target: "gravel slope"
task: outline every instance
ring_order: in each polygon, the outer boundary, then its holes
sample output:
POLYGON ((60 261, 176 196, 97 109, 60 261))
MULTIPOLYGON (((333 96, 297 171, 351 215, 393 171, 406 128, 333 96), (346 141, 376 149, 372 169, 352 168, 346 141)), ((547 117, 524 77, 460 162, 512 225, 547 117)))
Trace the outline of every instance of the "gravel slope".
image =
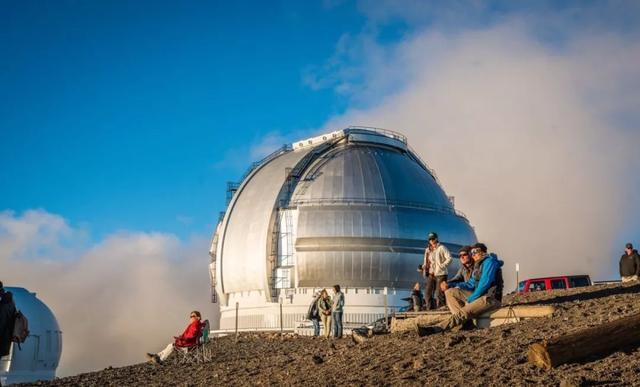
POLYGON ((211 344, 215 360, 209 363, 194 365, 178 365, 171 361, 158 365, 145 363, 58 379, 49 383, 41 382, 36 385, 113 386, 136 385, 367 385, 457 385, 461 386, 512 385, 640 385, 640 349, 636 348, 628 352, 619 351, 600 359, 594 359, 583 364, 564 365, 550 371, 539 370, 526 363, 526 350, 529 344, 545 338, 591 326, 640 312, 640 284, 605 285, 586 288, 528 294, 517 298, 517 304, 545 304, 558 306, 553 318, 543 318, 487 329, 420 337, 413 333, 377 336, 361 345, 354 344, 350 338, 338 340, 265 334, 242 334, 237 342, 231 337, 215 339, 211 344))

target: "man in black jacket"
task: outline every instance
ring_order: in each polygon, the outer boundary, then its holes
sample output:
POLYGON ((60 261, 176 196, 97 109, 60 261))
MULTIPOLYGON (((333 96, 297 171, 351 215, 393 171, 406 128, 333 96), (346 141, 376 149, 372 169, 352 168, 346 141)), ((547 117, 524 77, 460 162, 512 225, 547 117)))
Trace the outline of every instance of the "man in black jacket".
POLYGON ((307 319, 311 320, 314 328, 314 336, 319 336, 320 330, 320 316, 318 308, 318 302, 320 298, 320 292, 316 292, 313 297, 312 303, 310 304, 307 315, 307 319))
POLYGON ((0 282, 0 357, 8 355, 10 352, 14 326, 14 321, 16 313, 16 308, 13 299, 12 293, 4 290, 2 282, 0 282))
POLYGON ((619 265, 620 273, 621 278, 622 282, 637 281, 640 275, 640 257, 638 254, 637 250, 633 249, 632 243, 627 243, 625 247, 625 253, 621 256, 619 265))

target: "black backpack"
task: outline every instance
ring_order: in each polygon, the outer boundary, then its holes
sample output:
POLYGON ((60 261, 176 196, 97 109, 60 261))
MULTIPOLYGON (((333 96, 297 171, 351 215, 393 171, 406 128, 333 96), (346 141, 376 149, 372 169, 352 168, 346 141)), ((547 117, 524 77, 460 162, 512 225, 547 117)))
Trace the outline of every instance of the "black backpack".
POLYGON ((21 350, 20 344, 25 342, 29 334, 28 324, 28 320, 21 311, 18 310, 15 315, 14 320, 14 325, 12 337, 12 341, 16 343, 19 349, 21 350))

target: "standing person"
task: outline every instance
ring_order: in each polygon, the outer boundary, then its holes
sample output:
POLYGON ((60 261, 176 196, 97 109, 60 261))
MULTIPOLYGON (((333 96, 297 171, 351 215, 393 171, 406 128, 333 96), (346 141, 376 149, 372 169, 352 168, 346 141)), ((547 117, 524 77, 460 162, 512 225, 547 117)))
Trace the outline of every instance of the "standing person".
POLYGON ((332 323, 331 313, 332 305, 331 300, 326 289, 322 289, 320 297, 318 301, 318 308, 321 319, 323 324, 324 334, 325 337, 328 338, 330 334, 332 323))
POLYGON ((428 242, 425 251, 422 265, 419 265, 418 269, 422 274, 425 279, 425 291, 424 300, 426 309, 429 310, 434 308, 433 293, 434 295, 434 286, 435 280, 433 276, 432 269, 430 265, 429 257, 433 249, 433 247, 428 242))
POLYGON ((471 277, 465 282, 452 283, 452 287, 445 291, 447 305, 452 314, 450 318, 435 327, 431 327, 432 333, 463 326, 468 321, 486 312, 501 307, 503 284, 502 271, 503 261, 499 260, 495 254, 487 254, 487 247, 482 243, 476 243, 470 251, 475 264, 471 277))
POLYGON ((333 334, 334 338, 342 338, 343 326, 343 310, 345 301, 344 298, 344 294, 341 292, 340 285, 334 285, 333 288, 334 294, 332 306, 332 312, 333 334))
POLYGON ((470 255, 471 246, 464 246, 459 250, 460 267, 458 271, 455 276, 446 282, 441 282, 441 289, 444 293, 448 288, 453 287, 459 282, 464 282, 468 281, 472 274, 474 266, 474 262, 470 255))
POLYGON ((622 255, 620 259, 619 266, 620 274, 622 282, 637 281, 640 277, 640 257, 638 254, 637 250, 633 249, 633 245, 630 243, 625 244, 625 254, 622 255))
POLYGON ((8 355, 10 352, 12 340, 16 310, 15 304, 13 300, 13 294, 4 290, 2 282, 0 282, 0 357, 8 355))
POLYGON ((444 307, 446 304, 444 293, 441 288, 441 283, 447 280, 448 267, 452 260, 449 250, 443 245, 439 243, 438 236, 435 232, 428 233, 428 243, 431 248, 428 255, 430 275, 430 280, 427 282, 431 289, 435 290, 436 308, 444 307))
POLYGON ((192 347, 198 344, 198 340, 202 333, 203 324, 201 322, 201 315, 199 311, 192 311, 190 314, 190 319, 189 324, 180 336, 174 336, 174 341, 168 344, 166 348, 156 354, 148 353, 146 355, 150 362, 161 363, 167 359, 173 352, 176 348, 185 352, 190 347, 192 347))
POLYGON ((319 336, 320 328, 320 315, 318 307, 318 302, 320 298, 320 292, 316 292, 313 297, 312 303, 310 304, 309 309, 307 315, 307 319, 311 320, 314 330, 314 335, 315 337, 319 336))

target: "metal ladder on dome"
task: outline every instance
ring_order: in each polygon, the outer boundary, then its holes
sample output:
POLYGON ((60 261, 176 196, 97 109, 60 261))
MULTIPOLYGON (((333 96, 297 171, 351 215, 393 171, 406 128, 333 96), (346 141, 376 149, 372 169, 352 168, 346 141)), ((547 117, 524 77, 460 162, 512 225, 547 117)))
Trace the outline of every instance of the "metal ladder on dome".
POLYGON ((210 272, 211 296, 211 303, 218 303, 218 297, 216 289, 217 283, 216 275, 217 265, 217 259, 216 254, 219 236, 217 230, 216 231, 212 241, 210 253, 211 260, 210 263, 210 267, 209 274, 210 272))

